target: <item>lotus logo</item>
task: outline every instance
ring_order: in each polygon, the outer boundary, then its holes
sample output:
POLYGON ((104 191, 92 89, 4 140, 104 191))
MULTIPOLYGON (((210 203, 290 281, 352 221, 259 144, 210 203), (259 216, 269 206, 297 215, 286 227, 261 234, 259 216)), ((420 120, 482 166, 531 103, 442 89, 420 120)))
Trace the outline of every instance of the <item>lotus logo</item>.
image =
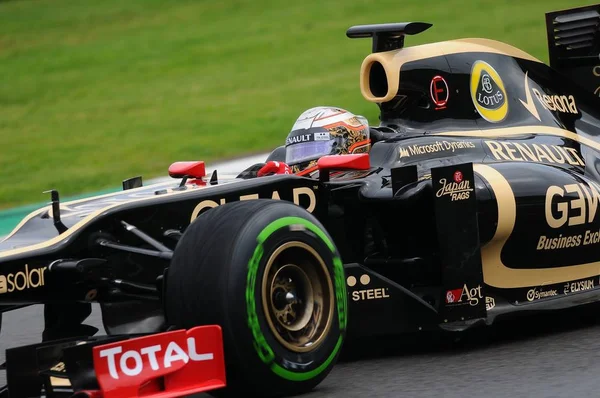
POLYGON ((493 86, 492 85, 490 76, 486 73, 482 75, 482 87, 483 89, 486 93, 491 94, 493 90, 493 86))
POLYGON ((503 82, 497 71, 489 64, 483 61, 476 61, 473 65, 471 72, 470 87, 471 97, 476 110, 487 122, 496 123, 503 121, 506 117, 508 113, 508 104, 506 90, 503 82))

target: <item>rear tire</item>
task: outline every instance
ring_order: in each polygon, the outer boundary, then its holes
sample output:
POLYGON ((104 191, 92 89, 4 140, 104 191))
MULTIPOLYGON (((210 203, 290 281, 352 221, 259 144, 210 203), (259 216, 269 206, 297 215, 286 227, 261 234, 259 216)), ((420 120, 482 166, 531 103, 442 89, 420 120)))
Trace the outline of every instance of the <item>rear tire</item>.
POLYGON ((227 393, 238 394, 242 392, 265 397, 300 394, 309 391, 324 379, 336 361, 345 337, 347 305, 344 271, 341 260, 332 240, 318 221, 307 211, 288 202, 271 200, 254 200, 229 203, 212 209, 198 217, 188 228, 177 245, 167 276, 165 295, 165 309, 168 323, 179 328, 190 328, 198 325, 217 324, 222 326, 227 368, 227 393))

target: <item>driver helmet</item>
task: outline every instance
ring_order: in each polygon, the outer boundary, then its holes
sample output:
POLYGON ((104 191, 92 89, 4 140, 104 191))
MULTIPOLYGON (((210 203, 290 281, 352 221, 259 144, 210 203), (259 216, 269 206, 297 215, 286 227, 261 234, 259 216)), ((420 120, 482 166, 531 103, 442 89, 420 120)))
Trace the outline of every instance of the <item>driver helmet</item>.
POLYGON ((364 117, 355 115, 348 111, 340 108, 322 106, 309 109, 302 113, 296 121, 286 139, 286 163, 290 166, 292 173, 300 175, 313 174, 317 169, 317 160, 321 157, 327 155, 338 155, 368 152, 370 148, 369 129, 368 121, 364 117))

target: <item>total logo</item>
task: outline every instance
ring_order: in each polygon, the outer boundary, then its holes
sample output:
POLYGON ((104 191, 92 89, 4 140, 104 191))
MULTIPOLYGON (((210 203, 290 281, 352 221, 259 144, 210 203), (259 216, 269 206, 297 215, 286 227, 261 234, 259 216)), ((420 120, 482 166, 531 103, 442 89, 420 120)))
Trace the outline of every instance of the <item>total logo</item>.
MULTIPOLYGON (((356 290, 352 292, 352 300, 355 301, 373 300, 389 298, 388 288, 372 288, 370 289, 366 289, 356 290)), ((353 276, 349 276, 347 279, 347 285, 350 287, 355 287, 359 281, 361 285, 366 286, 371 282, 370 275, 364 274, 357 280, 357 278, 353 276)))
POLYGON ((21 291, 41 287, 45 285, 44 276, 47 267, 35 268, 30 269, 26 263, 24 271, 20 271, 15 273, 11 273, 6 275, 0 275, 0 294, 11 293, 15 291, 21 291))
POLYGON ((475 306, 479 304, 480 299, 484 299, 483 298, 481 290, 481 284, 473 288, 469 288, 465 283, 462 288, 450 290, 446 291, 445 300, 446 304, 468 304, 472 306, 475 306))
POLYGON ((213 353, 206 353, 198 354, 196 350, 196 342, 195 338, 191 337, 187 339, 187 345, 186 349, 183 348, 174 341, 169 342, 166 348, 159 344, 142 348, 139 351, 135 350, 130 350, 123 352, 123 347, 119 346, 102 350, 99 353, 100 358, 106 358, 110 376, 117 381, 121 375, 128 376, 136 376, 142 373, 144 361, 149 363, 151 369, 155 371, 161 368, 171 368, 173 364, 180 361, 186 364, 190 361, 211 361, 214 357, 213 353), (158 357, 162 359, 159 364, 158 357), (141 356, 146 356, 145 361, 141 356))
MULTIPOLYGON (((214 325, 193 328, 189 330, 179 330, 138 337, 93 347, 93 358, 94 368, 99 385, 103 391, 111 392, 110 397, 139 396, 139 387, 149 380, 164 376, 166 382, 174 392, 177 385, 190 387, 190 380, 208 385, 224 385, 225 371, 221 327, 214 325)), ((199 392, 197 389, 189 392, 199 392)))

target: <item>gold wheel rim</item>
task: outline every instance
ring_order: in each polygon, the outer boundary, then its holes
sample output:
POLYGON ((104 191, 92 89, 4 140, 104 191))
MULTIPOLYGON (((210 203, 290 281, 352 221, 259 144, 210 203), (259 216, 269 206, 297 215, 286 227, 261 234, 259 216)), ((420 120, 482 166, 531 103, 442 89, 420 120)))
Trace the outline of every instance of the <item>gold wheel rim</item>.
POLYGON ((284 244, 277 248, 267 261, 261 287, 262 297, 262 302, 268 326, 278 342, 288 349, 295 352, 307 352, 315 349, 321 344, 331 327, 333 316, 334 294, 332 280, 322 257, 311 247, 303 242, 293 241, 284 244))

